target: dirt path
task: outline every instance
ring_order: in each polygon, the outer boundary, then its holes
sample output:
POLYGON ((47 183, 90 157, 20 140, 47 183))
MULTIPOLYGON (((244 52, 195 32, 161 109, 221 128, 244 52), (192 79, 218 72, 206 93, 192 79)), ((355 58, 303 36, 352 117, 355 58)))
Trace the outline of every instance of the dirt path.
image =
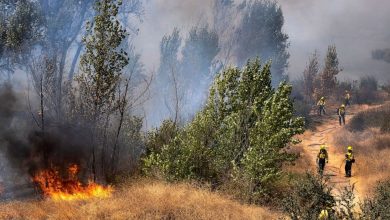
MULTIPOLYGON (((344 153, 339 152, 346 152, 346 146, 337 146, 332 138, 345 127, 339 125, 338 117, 336 114, 336 106, 328 108, 327 116, 321 116, 313 115, 313 123, 316 125, 314 130, 309 130, 305 132, 301 138, 304 151, 303 152, 310 161, 311 170, 316 170, 316 158, 320 148, 320 145, 325 144, 327 148, 329 156, 329 163, 325 167, 324 176, 329 177, 329 182, 333 185, 335 196, 340 195, 340 193, 344 188, 353 184, 359 180, 355 177, 349 178, 345 178, 345 172, 344 168, 345 164, 344 159, 344 153), (338 149, 336 148, 342 148, 343 150, 338 149)), ((359 105, 355 105, 347 109, 346 123, 348 123, 354 115, 361 111, 367 110, 375 107, 376 106, 359 105)), ((355 187, 357 200, 359 196, 359 189, 355 187)), ((354 171, 352 167, 352 176, 354 171)))

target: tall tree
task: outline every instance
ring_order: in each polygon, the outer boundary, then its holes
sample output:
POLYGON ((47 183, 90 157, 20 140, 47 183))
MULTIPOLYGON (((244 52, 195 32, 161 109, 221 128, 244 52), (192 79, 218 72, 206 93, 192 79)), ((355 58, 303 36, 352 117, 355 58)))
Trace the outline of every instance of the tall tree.
POLYGON ((292 101, 290 100, 291 86, 285 83, 281 84, 277 90, 272 89, 271 80, 270 64, 261 65, 258 60, 249 62, 243 69, 231 68, 224 71, 217 76, 210 90, 210 94, 206 105, 184 129, 174 138, 156 152, 152 152, 145 160, 147 167, 159 170, 163 176, 169 179, 195 179, 203 181, 209 181, 217 185, 229 180, 240 182, 240 186, 246 187, 245 192, 249 192, 248 199, 253 201, 266 193, 272 182, 280 176, 281 166, 284 162, 291 160, 293 156, 285 151, 285 147, 292 143, 297 143, 293 136, 303 132, 303 119, 294 117, 294 111, 292 101))
POLYGON ((179 79, 183 79, 179 81, 186 90, 184 95, 186 95, 183 101, 183 111, 189 115, 193 115, 197 109, 199 109, 204 99, 206 99, 205 94, 212 80, 214 73, 212 73, 212 64, 220 50, 218 34, 213 30, 209 29, 208 25, 203 26, 195 26, 189 31, 189 35, 185 41, 182 53, 182 58, 179 70, 179 79))
MULTIPOLYGON (((108 126, 109 115, 111 114, 115 106, 115 94, 123 68, 127 65, 129 61, 127 53, 120 47, 127 35, 126 31, 116 18, 121 2, 120 0, 103 0, 95 4, 96 17, 94 17, 93 24, 89 24, 87 28, 87 34, 83 40, 85 44, 85 52, 82 56, 80 61, 81 71, 78 80, 80 91, 80 103, 85 111, 84 114, 92 124, 92 129, 97 132, 99 126, 108 126)), ((94 178, 96 179, 96 145, 101 146, 102 143, 96 143, 97 140, 93 140, 94 145, 92 151, 92 170, 94 178)))
POLYGON ((219 40, 217 33, 214 31, 210 30, 208 26, 198 26, 194 27, 190 30, 188 38, 185 41, 184 47, 182 51, 183 57, 181 64, 181 71, 187 81, 188 85, 192 86, 196 88, 198 83, 203 81, 209 76, 211 65, 215 57, 218 53, 220 49, 218 40, 219 40))
POLYGON ((313 96, 316 86, 318 89, 317 77, 319 70, 319 64, 317 51, 315 51, 309 58, 309 62, 306 67, 303 73, 304 93, 306 101, 312 101, 314 97, 313 96))
POLYGON ((276 2, 267 0, 254 0, 243 5, 244 9, 242 9, 242 21, 236 32, 238 39, 235 49, 235 55, 239 66, 244 65, 247 61, 249 59, 256 56, 264 60, 272 59, 273 85, 278 85, 279 82, 286 78, 286 70, 288 63, 289 54, 287 50, 289 45, 288 41, 288 35, 283 32, 284 19, 282 10, 276 2))
POLYGON ((42 40, 44 33, 43 27, 44 23, 38 3, 34 1, 23 0, 13 1, 0 0, 0 5, 0 73, 5 75, 7 79, 10 79, 11 75, 14 71, 15 65, 25 65, 24 61, 30 54, 35 46, 42 40))
POLYGON ((179 67, 178 55, 179 51, 179 47, 181 46, 182 40, 179 30, 176 27, 170 35, 165 35, 161 41, 160 46, 160 64, 157 75, 157 82, 162 85, 163 85, 170 82, 169 78, 171 74, 172 70, 178 71, 177 70, 179 67))
POLYGON ((336 77, 340 71, 339 66, 339 62, 335 44, 328 46, 328 48, 327 53, 325 59, 325 64, 324 68, 319 76, 320 86, 321 86, 320 90, 321 96, 327 96, 333 94, 337 85, 337 79, 336 77))

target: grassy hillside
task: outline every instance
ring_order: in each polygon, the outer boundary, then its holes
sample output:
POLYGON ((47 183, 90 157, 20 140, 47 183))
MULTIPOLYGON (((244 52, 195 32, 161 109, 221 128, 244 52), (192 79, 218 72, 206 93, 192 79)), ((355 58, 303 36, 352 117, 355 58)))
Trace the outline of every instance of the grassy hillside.
POLYGON ((134 183, 127 184, 116 191, 112 198, 107 199, 86 201, 70 202, 36 201, 16 202, 5 203, 0 205, 0 219, 274 219, 278 217, 266 209, 240 204, 217 194, 209 192, 205 190, 197 189, 185 184, 168 184, 160 182, 142 180, 134 183))

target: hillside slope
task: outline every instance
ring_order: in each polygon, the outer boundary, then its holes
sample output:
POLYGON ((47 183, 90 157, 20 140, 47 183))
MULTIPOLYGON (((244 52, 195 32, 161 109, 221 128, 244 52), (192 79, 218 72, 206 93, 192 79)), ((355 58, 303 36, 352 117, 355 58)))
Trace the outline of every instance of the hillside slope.
POLYGON ((277 217, 268 210, 263 208, 245 205, 243 205, 219 195, 205 190, 197 189, 185 184, 168 184, 160 182, 143 181, 134 182, 117 190, 114 194, 112 198, 107 199, 73 202, 35 201, 14 202, 6 203, 0 205, 0 219, 108 219, 276 219, 277 217))
MULTIPOLYGON (((324 177, 325 176, 329 177, 329 181, 334 188, 334 192, 337 196, 347 186, 355 185, 355 192, 358 197, 364 197, 367 187, 362 180, 365 178, 364 173, 358 172, 360 163, 366 156, 355 150, 355 156, 357 161, 352 168, 352 178, 346 178, 344 168, 345 164, 344 157, 347 145, 353 145, 353 143, 348 143, 348 141, 344 141, 345 146, 339 144, 340 142, 338 139, 346 137, 341 136, 346 133, 346 127, 339 125, 338 117, 335 113, 335 111, 330 111, 327 115, 322 117, 313 115, 314 124, 316 124, 315 129, 307 131, 300 137, 302 141, 301 146, 303 150, 303 157, 305 161, 302 160, 298 161, 298 166, 302 169, 309 169, 315 172, 317 171, 316 158, 320 148, 320 145, 325 144, 329 154, 329 162, 325 167, 324 177)), ((347 109, 346 123, 348 124, 352 117, 360 112, 366 111, 377 107, 379 106, 357 105, 353 105, 352 107, 347 109)), ((329 109, 336 109, 336 107, 334 106, 329 109)))

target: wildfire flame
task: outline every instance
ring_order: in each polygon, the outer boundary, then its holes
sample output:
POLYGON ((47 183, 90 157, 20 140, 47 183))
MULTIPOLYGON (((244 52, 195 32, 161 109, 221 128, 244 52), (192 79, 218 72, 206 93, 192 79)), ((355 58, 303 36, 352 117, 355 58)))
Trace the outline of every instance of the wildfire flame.
POLYGON ((68 167, 67 172, 68 177, 64 179, 61 175, 59 169, 54 168, 40 171, 33 177, 33 181, 40 187, 45 197, 60 201, 85 200, 92 198, 105 198, 110 197, 113 191, 112 186, 104 186, 91 182, 87 184, 82 184, 78 179, 77 175, 79 172, 79 165, 73 164, 68 167))

